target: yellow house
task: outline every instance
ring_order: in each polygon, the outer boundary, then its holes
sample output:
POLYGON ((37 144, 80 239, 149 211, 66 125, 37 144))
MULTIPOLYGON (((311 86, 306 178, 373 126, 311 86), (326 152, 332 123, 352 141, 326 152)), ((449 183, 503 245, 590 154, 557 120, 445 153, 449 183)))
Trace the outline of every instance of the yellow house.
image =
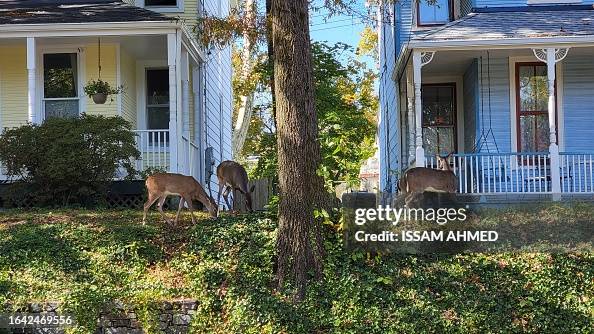
POLYGON ((229 0, 2 0, 0 4, 0 128, 15 127, 29 122, 40 123, 50 117, 74 117, 82 113, 110 116, 120 115, 133 124, 142 158, 138 163, 137 169, 158 168, 191 175, 203 182, 208 177, 213 164, 231 158, 231 78, 230 49, 206 50, 198 43, 193 28, 204 13, 223 16, 229 12, 229 0), (98 104, 84 94, 86 83, 99 78, 114 87, 124 86, 123 92, 109 97, 104 104, 98 104))

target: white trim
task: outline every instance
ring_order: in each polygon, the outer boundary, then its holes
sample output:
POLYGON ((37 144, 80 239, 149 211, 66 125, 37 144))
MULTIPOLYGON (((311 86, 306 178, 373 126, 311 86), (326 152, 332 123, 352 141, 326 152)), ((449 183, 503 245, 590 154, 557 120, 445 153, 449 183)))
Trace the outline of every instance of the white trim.
POLYGON ((594 46, 594 35, 586 35, 584 36, 545 37, 539 38, 505 38, 493 39, 471 40, 435 40, 431 41, 419 40, 412 40, 409 44, 409 48, 423 51, 427 50, 431 51, 442 50, 460 50, 483 49, 486 47, 492 50, 499 49, 526 49, 536 47, 546 48, 549 47, 559 47, 563 48, 570 47, 587 47, 594 46))
MULTIPOLYGON (((120 87, 122 85, 121 64, 121 44, 118 42, 115 47, 116 47, 116 87, 120 87)), ((117 112, 118 116, 122 116, 123 114, 122 107, 123 93, 119 93, 121 94, 117 94, 116 98, 117 112)))
POLYGON ((426 74, 423 78, 422 84, 439 84, 454 83, 456 86, 456 125, 457 147, 458 152, 465 152, 464 137, 465 134, 464 129, 464 90, 463 81, 464 81, 462 76, 430 76, 426 74))
POLYGON ((159 68, 167 69, 167 60, 152 60, 150 61, 136 61, 136 90, 137 112, 137 130, 147 130, 146 107, 146 69, 159 68))
POLYGON ((162 35, 173 32, 180 27, 180 23, 172 21, 140 21, 136 22, 96 23, 66 23, 44 24, 16 24, 0 25, 0 38, 6 38, 47 37, 95 36, 116 35, 120 36, 129 35, 162 35))
POLYGON ((578 4, 582 3, 582 0, 527 0, 527 4, 530 5, 553 4, 578 4))
MULTIPOLYGON (((540 62, 535 56, 519 56, 517 57, 509 57, 509 80, 510 120, 511 142, 511 152, 518 152, 517 138, 516 103, 516 75, 515 71, 516 63, 529 62, 540 62)), ((558 138, 558 143, 560 151, 564 150, 565 146, 563 95, 563 66, 561 62, 556 65, 557 89, 557 109, 556 107, 558 124, 557 125, 558 130, 557 134, 558 138)))

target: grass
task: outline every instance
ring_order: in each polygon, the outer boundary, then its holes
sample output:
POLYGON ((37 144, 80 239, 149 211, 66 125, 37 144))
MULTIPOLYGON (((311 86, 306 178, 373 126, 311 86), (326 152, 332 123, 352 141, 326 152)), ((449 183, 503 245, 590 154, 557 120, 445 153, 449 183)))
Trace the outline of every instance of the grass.
MULTIPOLYGON (((197 225, 191 226, 189 215, 184 215, 179 226, 173 227, 160 223, 158 214, 153 213, 147 226, 140 225, 141 211, 40 210, 31 212, 8 211, 0 213, 0 305, 4 308, 13 308, 35 301, 61 301, 63 310, 74 313, 80 324, 74 331, 91 333, 97 312, 107 303, 119 300, 137 309, 148 331, 154 332, 151 309, 160 301, 175 298, 192 298, 200 301, 192 326, 195 333, 398 333, 402 332, 477 333, 511 332, 592 333, 594 321, 594 253, 547 254, 543 253, 514 253, 441 256, 373 256, 367 253, 344 251, 338 233, 329 225, 325 243, 327 254, 323 279, 313 285, 303 303, 292 304, 290 291, 278 291, 273 286, 273 261, 276 224, 264 215, 223 217, 215 221, 202 216, 197 225)), ((517 219, 545 222, 593 219, 594 205, 560 206, 483 212, 481 218, 494 223, 517 219)))

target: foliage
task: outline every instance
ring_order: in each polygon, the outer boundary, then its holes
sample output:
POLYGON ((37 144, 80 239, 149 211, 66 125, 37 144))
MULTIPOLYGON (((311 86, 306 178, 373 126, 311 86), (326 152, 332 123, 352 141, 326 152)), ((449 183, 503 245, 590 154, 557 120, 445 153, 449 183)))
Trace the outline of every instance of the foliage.
POLYGON ((100 79, 92 80, 87 83, 84 88, 84 91, 87 96, 91 97, 96 94, 115 95, 122 93, 124 88, 123 85, 118 87, 114 88, 107 82, 100 79))
MULTIPOLYGON (((378 76, 363 63, 356 60, 352 48, 344 44, 329 45, 315 41, 312 46, 315 87, 315 97, 322 157, 322 167, 320 171, 328 184, 334 181, 354 181, 358 179, 359 169, 364 160, 372 156, 375 131, 375 113, 378 107, 373 84, 378 76)), ((256 155, 261 158, 252 174, 257 177, 270 177, 276 175, 276 140, 270 118, 270 104, 266 101, 256 108, 244 150, 244 156, 256 155)), ((257 69, 261 72, 262 85, 266 85, 270 74, 269 68, 263 64, 257 69)))
MULTIPOLYGON (((148 226, 140 226, 141 211, 54 211, 40 210, 32 212, 10 211, 0 213, 0 313, 8 302, 16 307, 30 301, 62 301, 62 311, 73 312, 79 322, 78 333, 94 333, 94 316, 106 302, 118 300, 130 307, 146 311, 141 320, 145 326, 154 322, 151 306, 163 300, 175 298, 192 298, 198 300, 198 308, 192 324, 195 333, 583 333, 591 332, 594 319, 594 253, 547 254, 541 253, 467 254, 451 256, 380 256, 344 250, 336 225, 326 225, 326 259, 323 279, 314 284, 303 302, 294 304, 288 291, 273 288, 276 224, 271 215, 224 216, 217 220, 211 220, 201 213, 202 222, 189 226, 190 217, 186 211, 181 218, 182 224, 174 228, 160 223, 158 212, 151 213, 148 226)), ((594 210, 592 204, 573 204, 569 206, 552 205, 535 208, 485 212, 481 219, 491 220, 495 223, 509 221, 534 223, 544 217, 549 221, 568 223, 591 220, 594 210)))
POLYGON ((66 205, 74 203, 91 204, 104 192, 109 181, 113 180, 120 167, 130 175, 135 175, 133 160, 140 157, 135 145, 135 135, 131 130, 131 125, 121 117, 113 117, 95 116, 83 114, 80 118, 50 118, 40 125, 29 124, 16 128, 6 130, 0 137, 0 160, 7 170, 7 174, 21 179, 15 184, 12 201, 17 203, 31 196, 37 205, 49 205, 53 204, 66 205))
POLYGON ((371 56, 374 60, 377 65, 379 62, 378 34, 372 27, 366 26, 360 34, 360 39, 359 43, 357 47, 356 53, 361 56, 363 55, 367 55, 371 56))

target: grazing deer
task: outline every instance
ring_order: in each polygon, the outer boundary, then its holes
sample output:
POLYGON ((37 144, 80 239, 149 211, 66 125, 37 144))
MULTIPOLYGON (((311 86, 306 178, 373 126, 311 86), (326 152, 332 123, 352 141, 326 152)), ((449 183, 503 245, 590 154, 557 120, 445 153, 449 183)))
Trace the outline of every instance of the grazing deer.
POLYGON ((178 221, 180 211, 186 202, 192 217, 192 223, 196 223, 193 211, 192 200, 197 200, 204 204, 212 217, 217 217, 217 206, 212 197, 208 196, 200 184, 192 177, 179 174, 165 173, 157 173, 148 177, 145 182, 148 193, 148 200, 144 205, 143 226, 145 223, 148 209, 158 200, 157 206, 165 222, 167 222, 162 207, 168 195, 177 195, 181 197, 178 210, 174 222, 175 225, 178 221))
POLYGON ((457 193, 457 179, 448 161, 452 153, 445 157, 437 156, 438 165, 438 169, 436 169, 421 167, 413 168, 406 171, 398 183, 398 189, 406 193, 406 198, 405 202, 407 206, 414 197, 416 195, 426 192, 449 193, 457 193))
POLYGON ((217 176, 219 185, 219 189, 217 203, 220 201, 221 193, 224 188, 223 196, 226 204, 229 210, 232 210, 228 200, 228 194, 232 189, 236 189, 244 195, 246 200, 246 206, 249 212, 253 212, 252 205, 252 199, 251 194, 253 193, 255 186, 248 189, 248 178, 247 173, 243 166, 233 161, 222 161, 217 168, 217 176))

